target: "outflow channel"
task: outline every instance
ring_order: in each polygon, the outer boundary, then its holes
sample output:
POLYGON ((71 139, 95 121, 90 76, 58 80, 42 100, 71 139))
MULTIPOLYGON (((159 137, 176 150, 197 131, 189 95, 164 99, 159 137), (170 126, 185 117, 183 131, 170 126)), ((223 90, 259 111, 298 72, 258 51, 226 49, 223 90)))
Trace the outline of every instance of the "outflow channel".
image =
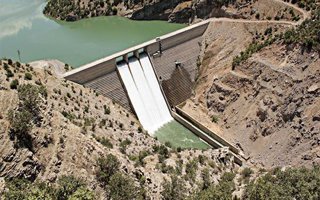
POLYGON ((152 135, 161 127, 169 122, 173 120, 167 105, 163 96, 150 60, 147 54, 144 53, 140 55, 140 59, 133 57, 129 59, 129 66, 127 63, 123 62, 117 65, 118 70, 122 80, 125 86, 132 104, 137 115, 143 127, 152 135))

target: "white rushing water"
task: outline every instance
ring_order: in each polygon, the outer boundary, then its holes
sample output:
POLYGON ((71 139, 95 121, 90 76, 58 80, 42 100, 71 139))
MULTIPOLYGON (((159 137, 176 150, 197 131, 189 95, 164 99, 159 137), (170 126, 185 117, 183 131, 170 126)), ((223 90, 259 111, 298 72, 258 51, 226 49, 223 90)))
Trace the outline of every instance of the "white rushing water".
POLYGON ((153 92, 156 103, 156 105, 159 109, 160 113, 162 119, 161 124, 164 124, 169 122, 173 120, 173 119, 168 108, 165 100, 163 96, 157 79, 151 63, 147 54, 144 53, 140 55, 140 62, 144 72, 145 76, 150 87, 152 92, 153 92))
POLYGON ((134 108, 137 115, 141 124, 143 125, 144 129, 148 130, 148 131, 152 130, 152 122, 149 117, 141 98, 131 74, 129 67, 126 63, 122 63, 117 66, 117 67, 122 80, 126 88, 128 94, 130 98, 131 103, 134 108))
POLYGON ((131 103, 141 123, 145 130, 152 134, 161 127, 165 124, 173 120, 162 93, 151 63, 147 55, 142 53, 140 60, 136 58, 129 58, 129 66, 124 63, 118 65, 118 70, 121 77, 128 93, 131 103))

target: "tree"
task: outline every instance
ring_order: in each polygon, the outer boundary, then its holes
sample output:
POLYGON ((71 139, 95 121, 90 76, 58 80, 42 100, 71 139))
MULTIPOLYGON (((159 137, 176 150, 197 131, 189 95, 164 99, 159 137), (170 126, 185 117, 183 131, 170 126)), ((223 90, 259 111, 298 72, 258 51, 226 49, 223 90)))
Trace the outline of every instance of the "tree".
POLYGON ((163 189, 161 193, 162 197, 163 200, 182 200, 186 198, 186 195, 185 182, 181 179, 176 176, 171 176, 171 181, 169 181, 165 180, 165 181, 162 185, 163 189))
POLYGON ((40 110, 39 103, 40 105, 40 95, 45 95, 46 88, 30 84, 26 84, 18 86, 18 93, 19 103, 18 108, 9 110, 8 115, 8 119, 10 123, 10 137, 16 140, 16 147, 26 147, 32 150, 32 138, 30 134, 33 124, 39 125, 41 121, 40 110))
POLYGON ((12 80, 12 82, 10 84, 10 88, 13 89, 17 89, 19 84, 19 81, 16 79, 12 80))
POLYGON ((11 129, 10 130, 10 136, 16 139, 16 145, 19 147, 26 147, 30 149, 32 148, 32 138, 29 132, 31 132, 30 131, 32 127, 32 120, 33 116, 30 112, 26 110, 18 111, 10 110, 8 116, 8 117, 10 124, 11 129))
POLYGON ((275 170, 259 178, 255 181, 251 181, 249 185, 246 188, 244 198, 249 200, 268 199, 272 200, 275 199, 295 199, 300 200, 309 199, 311 200, 320 198, 320 166, 316 166, 312 169, 301 168, 295 169, 288 169, 284 171, 279 170, 275 170))
POLYGON ((61 176, 59 180, 58 181, 59 187, 57 191, 57 199, 60 200, 67 200, 69 196, 70 196, 75 193, 78 189, 84 187, 85 184, 84 184, 82 180, 78 179, 73 176, 61 176))
POLYGON ((139 193, 140 193, 139 188, 134 185, 134 181, 128 176, 118 172, 119 173, 115 173, 110 179, 109 186, 109 191, 111 199, 117 200, 121 200, 138 199, 139 193))
POLYGON ((68 199, 69 200, 94 200, 95 198, 95 197, 92 191, 91 191, 84 187, 81 187, 77 189, 68 199))
POLYGON ((211 184, 208 188, 198 192, 194 195, 192 199, 197 200, 210 200, 214 199, 223 200, 231 200, 232 198, 232 194, 235 189, 235 185, 233 181, 235 174, 234 174, 230 172, 227 172, 223 174, 218 184, 216 185, 211 184))
POLYGON ((44 182, 32 182, 25 179, 20 179, 6 180, 6 189, 2 196, 0 196, 0 199, 10 200, 14 199, 15 200, 94 200, 95 198, 93 192, 89 190, 82 180, 77 179, 73 176, 63 176, 58 180, 58 184, 55 188, 44 182))
POLYGON ((120 163, 117 158, 117 157, 111 154, 109 154, 104 158, 99 158, 97 161, 97 163, 99 167, 99 169, 97 173, 97 178, 100 183, 104 186, 105 186, 109 183, 111 176, 115 174, 119 169, 120 167, 120 163))

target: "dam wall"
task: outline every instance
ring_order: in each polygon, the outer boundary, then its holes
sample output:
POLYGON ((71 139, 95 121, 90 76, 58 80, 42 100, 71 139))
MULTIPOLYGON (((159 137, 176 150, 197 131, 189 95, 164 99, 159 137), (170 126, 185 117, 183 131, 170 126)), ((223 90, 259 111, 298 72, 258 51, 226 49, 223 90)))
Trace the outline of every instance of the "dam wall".
POLYGON ((207 20, 187 27, 154 39, 106 57, 95 61, 65 73, 64 78, 69 80, 86 86, 95 90, 100 94, 112 99, 133 113, 133 111, 124 86, 119 76, 116 66, 117 61, 122 60, 128 61, 130 57, 135 55, 138 56, 140 51, 148 53, 158 78, 160 78, 160 83, 165 93, 170 106, 173 107, 184 101, 190 97, 192 93, 192 89, 195 79, 197 71, 197 59, 200 52, 200 42, 206 29, 210 22, 211 21, 207 20), (181 62, 181 67, 178 69, 176 68, 175 61, 181 62))

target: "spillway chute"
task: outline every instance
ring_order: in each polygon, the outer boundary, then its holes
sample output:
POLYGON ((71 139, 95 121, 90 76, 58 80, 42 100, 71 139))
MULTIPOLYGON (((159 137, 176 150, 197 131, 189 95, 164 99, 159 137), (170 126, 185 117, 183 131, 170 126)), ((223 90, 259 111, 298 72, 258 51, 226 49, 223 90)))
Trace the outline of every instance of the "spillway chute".
POLYGON ((173 120, 170 112, 163 95, 157 78, 152 66, 151 62, 147 54, 144 53, 139 56, 140 59, 133 57, 128 60, 129 63, 121 62, 116 65, 123 83, 126 89, 133 108, 135 111, 138 118, 144 129, 148 131, 150 134, 154 134, 157 130, 165 124, 173 120))

